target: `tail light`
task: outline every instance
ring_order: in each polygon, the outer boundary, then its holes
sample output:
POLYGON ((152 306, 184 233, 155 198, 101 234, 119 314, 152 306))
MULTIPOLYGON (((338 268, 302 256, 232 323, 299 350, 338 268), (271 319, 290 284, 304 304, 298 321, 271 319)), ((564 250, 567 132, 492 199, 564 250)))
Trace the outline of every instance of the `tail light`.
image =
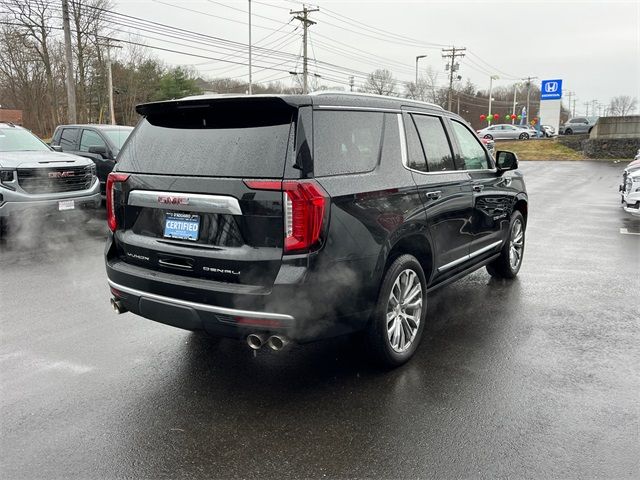
POLYGON ((271 190, 283 192, 284 227, 284 253, 302 253, 309 250, 320 242, 326 217, 328 212, 329 196, 319 184, 312 180, 300 181, 245 180, 245 184, 250 188, 256 190, 271 190))
POLYGON ((116 184, 126 182, 129 177, 129 174, 117 173, 110 173, 107 178, 106 186, 107 220, 109 228, 112 232, 115 232, 117 228, 117 220, 115 212, 115 200, 114 191, 116 184))

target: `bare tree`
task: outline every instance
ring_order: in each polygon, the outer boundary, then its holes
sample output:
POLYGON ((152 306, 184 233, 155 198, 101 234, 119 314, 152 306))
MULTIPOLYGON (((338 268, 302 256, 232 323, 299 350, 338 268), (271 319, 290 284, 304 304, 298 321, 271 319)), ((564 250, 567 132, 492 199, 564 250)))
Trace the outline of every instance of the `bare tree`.
POLYGON ((380 95, 393 95, 396 91, 396 81, 393 76, 392 72, 386 69, 378 69, 369 74, 363 88, 363 92, 372 93, 380 95))
POLYGON ((430 95, 430 86, 428 82, 424 77, 419 77, 417 84, 414 82, 410 82, 405 85, 405 96, 414 100, 427 101, 427 99, 430 95))
POLYGON ((52 19, 57 5, 51 0, 31 0, 27 2, 16 2, 8 0, 1 0, 0 4, 5 10, 10 22, 16 24, 23 37, 23 48, 31 49, 36 52, 44 68, 48 88, 46 97, 50 108, 48 113, 52 121, 53 125, 57 125, 59 116, 58 112, 57 91, 54 76, 54 69, 51 50, 54 39, 52 39, 53 23, 52 19))
POLYGON ((613 116, 625 116, 630 114, 636 109, 637 105, 637 98, 626 95, 620 95, 613 98, 610 103, 609 110, 609 114, 613 116))

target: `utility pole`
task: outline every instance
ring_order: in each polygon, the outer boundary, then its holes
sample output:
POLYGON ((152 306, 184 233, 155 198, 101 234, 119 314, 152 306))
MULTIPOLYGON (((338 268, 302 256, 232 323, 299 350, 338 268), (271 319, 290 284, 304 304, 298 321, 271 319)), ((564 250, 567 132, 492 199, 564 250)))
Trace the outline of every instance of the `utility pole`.
POLYGON ((572 117, 575 117, 576 113, 576 108, 577 98, 574 98, 573 100, 572 117))
POLYGON ((571 111, 572 99, 575 95, 575 93, 571 91, 569 91, 565 94, 568 98, 568 105, 569 113, 571 116, 571 111))
POLYGON ((112 48, 123 48, 120 46, 112 46, 110 42, 114 40, 110 38, 103 38, 107 43, 99 45, 107 48, 107 84, 109 100, 110 124, 115 125, 116 123, 114 105, 113 78, 112 75, 112 65, 110 52, 112 48))
POLYGON ((586 111, 585 116, 589 116, 589 108, 590 102, 586 102, 582 105, 585 105, 586 111))
POLYGON ((317 23, 308 19, 308 14, 314 12, 319 11, 319 8, 309 9, 305 6, 303 6, 303 10, 299 11, 290 11, 290 15, 295 15, 295 19, 299 20, 303 25, 303 94, 308 94, 308 56, 307 52, 308 36, 308 27, 317 23))
POLYGON ((530 76, 522 79, 526 81, 527 89, 527 97, 526 118, 526 122, 530 124, 531 113, 530 112, 530 98, 531 84, 531 80, 539 78, 537 77, 532 77, 530 76))
POLYGON ((248 0, 248 11, 249 19, 248 17, 249 32, 248 30, 249 36, 248 52, 249 74, 249 81, 248 94, 252 96, 252 27, 251 0, 248 0))
POLYGON ((456 112, 459 116, 460 114, 460 93, 457 94, 459 95, 455 95, 458 97, 458 110, 456 112))
POLYGON ((457 48, 454 46, 448 49, 442 49, 442 58, 450 59, 447 65, 446 70, 448 70, 450 75, 449 81, 448 104, 448 110, 451 111, 452 105, 452 99, 453 83, 454 73, 459 69, 459 65, 456 61, 456 58, 461 58, 465 56, 466 48, 457 48))
POLYGON ((62 15, 64 35, 66 64, 66 80, 68 107, 68 122, 74 125, 77 121, 76 110, 75 83, 74 76, 71 40, 70 23, 68 5, 68 0, 62 0, 62 15))
POLYGON ((492 110, 492 86, 493 80, 496 80, 500 78, 496 75, 491 75, 490 77, 489 96, 489 103, 488 107, 489 111, 489 118, 491 118, 492 110))
POLYGON ((355 81, 355 77, 354 76, 350 76, 349 79, 349 83, 350 91, 353 92, 354 90, 355 81))
MULTIPOLYGON (((512 114, 514 117, 516 110, 516 101, 519 84, 518 86, 517 82, 514 86, 513 103, 512 114)), ((515 118, 512 118, 512 124, 515 124, 515 118)))
POLYGON ((591 102, 592 106, 592 116, 595 116, 596 114, 597 103, 598 103, 597 99, 593 99, 591 102))

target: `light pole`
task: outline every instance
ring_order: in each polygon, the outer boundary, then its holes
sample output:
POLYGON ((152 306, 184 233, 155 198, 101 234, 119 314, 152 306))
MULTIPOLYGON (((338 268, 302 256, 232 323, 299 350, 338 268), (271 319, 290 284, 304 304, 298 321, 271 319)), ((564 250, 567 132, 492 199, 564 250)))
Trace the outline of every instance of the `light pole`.
POLYGON ((249 82, 248 92, 250 96, 252 93, 252 40, 251 36, 252 34, 252 30, 251 0, 248 0, 248 16, 249 36, 248 40, 249 40, 248 50, 249 82))
POLYGON ((490 75, 489 97, 489 107, 488 105, 489 113, 489 118, 491 118, 492 110, 492 86, 493 80, 496 80, 500 78, 496 75, 492 75, 491 77, 490 75))
POLYGON ((428 55, 418 55, 420 56, 416 56, 415 63, 415 84, 416 90, 417 92, 418 80, 418 65, 419 59, 428 57, 426 56, 428 55))

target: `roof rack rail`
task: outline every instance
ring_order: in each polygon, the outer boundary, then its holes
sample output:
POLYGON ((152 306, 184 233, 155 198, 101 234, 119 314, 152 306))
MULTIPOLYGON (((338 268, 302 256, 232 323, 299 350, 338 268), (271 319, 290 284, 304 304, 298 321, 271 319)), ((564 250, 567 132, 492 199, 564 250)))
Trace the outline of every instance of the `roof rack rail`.
POLYGON ((406 100, 442 110, 445 109, 441 106, 433 103, 417 100, 395 96, 387 95, 382 95, 363 92, 350 92, 338 90, 322 90, 320 91, 316 91, 309 94, 313 96, 328 95, 337 95, 358 96, 376 98, 385 99, 406 100))

